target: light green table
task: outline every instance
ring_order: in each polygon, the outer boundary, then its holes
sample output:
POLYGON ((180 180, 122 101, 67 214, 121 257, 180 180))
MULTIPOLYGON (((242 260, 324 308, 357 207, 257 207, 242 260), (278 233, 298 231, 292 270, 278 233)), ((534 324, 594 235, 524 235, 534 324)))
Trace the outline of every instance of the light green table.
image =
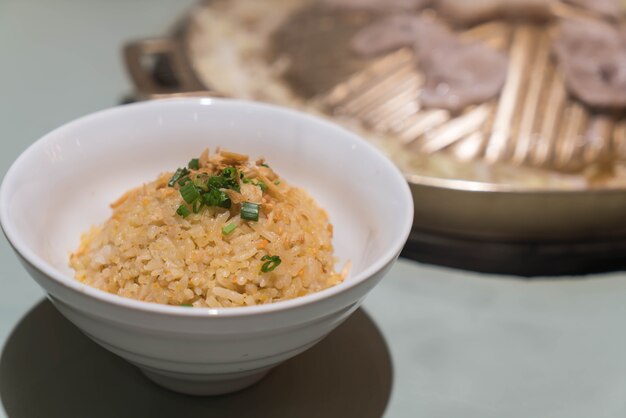
MULTIPOLYGON (((385 417, 470 418, 605 418, 626 416, 626 274, 596 276, 588 279, 526 282, 510 278, 479 275, 400 261, 365 303, 365 310, 381 330, 390 353, 393 378, 385 417)), ((3 174, 18 154, 43 133, 70 119, 116 104, 131 89, 120 59, 120 48, 124 40, 162 34, 193 1, 141 0, 86 1, 0 0, 0 170, 3 174)), ((66 326, 58 328, 58 343, 38 349, 44 354, 75 350, 88 356, 71 370, 80 376, 81 364, 102 363, 99 373, 109 382, 96 393, 98 375, 83 385, 78 381, 59 405, 67 405, 67 417, 76 416, 73 395, 82 394, 94 403, 94 417, 103 410, 111 380, 120 379, 146 403, 161 398, 162 408, 151 412, 150 416, 202 416, 204 410, 212 416, 229 416, 229 408, 246 394, 206 401, 180 397, 168 404, 168 398, 114 359, 92 347, 89 342, 66 326), (72 341, 72 347, 62 346, 64 337, 72 341), (183 413, 176 415, 168 406, 183 413)), ((36 323, 55 316, 45 306, 37 308, 41 315, 22 319, 44 296, 19 265, 4 239, 0 239, 0 341, 14 363, 3 370, 37 367, 50 391, 64 391, 67 382, 60 378, 69 366, 55 365, 54 360, 20 358, 18 348, 5 344, 11 332, 29 327, 50 332, 49 341, 56 341, 54 331, 36 323)), ((15 392, 5 388, 41 388, 41 381, 11 381, 13 374, 0 375, 0 396, 8 406, 15 392)), ((33 403, 18 416, 63 416, 57 411, 50 411, 45 394, 34 392, 28 399, 33 403)), ((276 400, 275 411, 315 411, 316 404, 293 405, 294 397, 276 400)), ((365 382, 353 381, 345 402, 360 402, 359 389, 365 382)), ((356 339, 345 350, 361 353, 371 342, 356 339)), ((116 416, 141 416, 136 408, 118 412, 116 416)), ((22 341, 41 341, 42 336, 30 335, 22 341)))

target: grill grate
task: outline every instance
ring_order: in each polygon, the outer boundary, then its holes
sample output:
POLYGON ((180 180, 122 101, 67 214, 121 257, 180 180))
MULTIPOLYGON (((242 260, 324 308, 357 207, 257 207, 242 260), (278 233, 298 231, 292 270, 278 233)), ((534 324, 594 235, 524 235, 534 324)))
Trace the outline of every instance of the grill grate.
POLYGON ((374 61, 365 68, 331 90, 320 102, 331 115, 356 118, 373 131, 390 135, 413 152, 428 154, 446 152, 463 161, 481 159, 491 163, 503 162, 568 172, 578 171, 592 165, 609 169, 614 162, 626 160, 626 123, 624 112, 613 114, 594 113, 568 95, 562 76, 551 57, 552 29, 544 24, 490 22, 471 29, 464 33, 464 38, 483 41, 494 47, 507 50, 510 58, 507 79, 499 97, 489 102, 468 108, 459 116, 442 109, 424 109, 418 98, 424 79, 418 68, 417 58, 413 51, 407 48, 396 51, 374 61))

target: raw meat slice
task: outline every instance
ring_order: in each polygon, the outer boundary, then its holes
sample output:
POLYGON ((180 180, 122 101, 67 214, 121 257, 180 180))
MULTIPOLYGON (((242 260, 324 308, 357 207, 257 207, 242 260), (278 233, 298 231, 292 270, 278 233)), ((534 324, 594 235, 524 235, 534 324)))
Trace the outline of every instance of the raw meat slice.
POLYGON ((378 12, 384 12, 393 13, 401 11, 414 11, 419 10, 427 6, 432 0, 322 0, 326 6, 341 10, 358 10, 378 12))
POLYGON ((557 0, 437 0, 435 7, 444 17, 449 19, 458 24, 470 24, 491 19, 504 17, 509 18, 524 18, 547 19, 551 17, 551 12, 550 5, 557 0))
POLYGON ((560 23, 557 37, 553 44, 553 51, 564 74, 566 84, 570 93, 590 106, 604 108, 621 108, 626 107, 626 30, 618 28, 608 23, 596 20, 587 19, 583 20, 565 20, 560 23))

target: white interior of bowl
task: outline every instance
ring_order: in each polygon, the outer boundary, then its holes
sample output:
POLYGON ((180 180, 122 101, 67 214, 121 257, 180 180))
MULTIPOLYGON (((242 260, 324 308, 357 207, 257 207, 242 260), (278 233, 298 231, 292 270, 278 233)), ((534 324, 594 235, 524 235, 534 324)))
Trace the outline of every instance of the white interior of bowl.
POLYGON ((0 197, 0 218, 7 237, 25 258, 57 279, 75 286, 72 270, 68 266, 68 254, 78 246, 80 234, 93 225, 104 222, 111 214, 109 204, 127 190, 154 179, 159 173, 183 166, 207 147, 213 150, 218 146, 254 157, 264 156, 269 164, 289 182, 307 190, 328 213, 334 228, 334 246, 341 263, 350 260, 353 266, 348 281, 356 280, 374 266, 388 260, 403 245, 412 221, 412 203, 406 183, 396 168, 374 148, 353 134, 315 117, 276 107, 240 101, 208 99, 185 99, 136 104, 100 112, 70 123, 48 134, 28 149, 14 164, 5 177, 0 197))

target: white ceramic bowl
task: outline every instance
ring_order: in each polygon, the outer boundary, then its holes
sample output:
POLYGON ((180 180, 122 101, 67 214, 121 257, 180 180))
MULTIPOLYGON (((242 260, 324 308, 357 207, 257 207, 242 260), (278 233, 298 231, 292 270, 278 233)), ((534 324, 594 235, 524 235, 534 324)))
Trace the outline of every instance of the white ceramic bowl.
POLYGON ((180 392, 192 394, 215 394, 235 391, 258 381, 270 368, 314 345, 347 318, 392 265, 409 235, 413 214, 412 198, 407 183, 395 166, 372 146, 350 132, 318 118, 282 108, 249 102, 214 99, 186 99, 148 102, 123 106, 99 112, 66 124, 37 141, 18 158, 6 174, 0 192, 0 220, 5 234, 30 275, 43 287, 57 308, 95 342, 133 363, 158 384, 180 392), (345 282, 332 288, 297 299, 260 306, 216 309, 168 306, 132 300, 95 289, 74 280, 67 255, 77 247, 81 233, 110 217, 109 204, 125 191, 183 164, 206 148, 219 146, 254 156, 265 156, 272 167, 291 183, 305 188, 328 212, 335 231, 334 243, 337 257, 352 261, 352 270, 345 282))

